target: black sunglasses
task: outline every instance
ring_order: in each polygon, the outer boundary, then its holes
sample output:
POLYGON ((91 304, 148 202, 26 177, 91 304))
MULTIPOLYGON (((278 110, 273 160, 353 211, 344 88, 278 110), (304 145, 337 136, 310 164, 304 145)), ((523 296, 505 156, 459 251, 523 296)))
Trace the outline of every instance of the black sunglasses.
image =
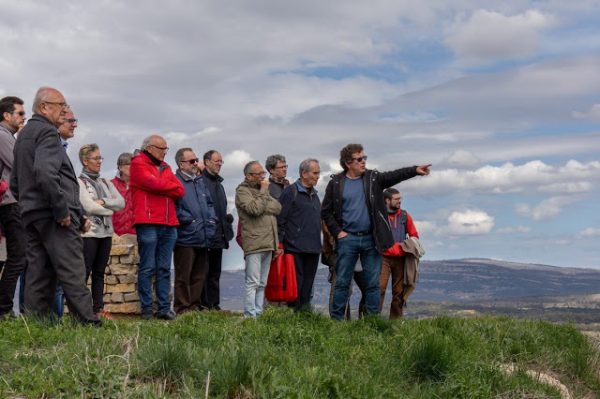
POLYGON ((199 159, 197 158, 189 160, 183 160, 180 162, 186 162, 191 164, 195 164, 199 162, 199 159))
POLYGON ((354 158, 351 159, 354 161, 361 162, 364 161, 362 160, 367 161, 367 155, 363 155, 365 156, 354 158))

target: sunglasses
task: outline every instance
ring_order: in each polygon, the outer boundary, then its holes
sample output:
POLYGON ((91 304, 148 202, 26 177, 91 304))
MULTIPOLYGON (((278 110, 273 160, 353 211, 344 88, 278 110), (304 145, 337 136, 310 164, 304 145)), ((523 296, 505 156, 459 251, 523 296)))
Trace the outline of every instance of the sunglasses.
POLYGON ((19 111, 21 112, 17 112, 17 116, 18 115, 22 117, 25 116, 25 112, 23 111, 19 111))
POLYGON ((360 163, 361 162, 364 160, 365 161, 367 161, 367 155, 365 155, 360 157, 354 158, 352 158, 352 160, 360 163))
POLYGON ((186 162, 192 164, 197 164, 199 161, 199 159, 197 158, 188 160, 183 160, 180 162, 186 162))

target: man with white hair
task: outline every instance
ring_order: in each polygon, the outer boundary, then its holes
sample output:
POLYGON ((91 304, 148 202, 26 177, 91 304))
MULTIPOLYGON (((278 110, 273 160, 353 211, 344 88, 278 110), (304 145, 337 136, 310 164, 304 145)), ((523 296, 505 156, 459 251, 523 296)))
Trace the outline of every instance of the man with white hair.
POLYGON ((176 317, 172 309, 169 297, 171 285, 171 258, 177 237, 177 232, 176 228, 179 224, 176 214, 175 201, 183 197, 185 190, 183 186, 173 173, 170 167, 164 160, 166 154, 169 148, 164 138, 158 135, 151 135, 143 140, 140 153, 132 159, 130 169, 130 188, 132 192, 132 197, 134 213, 134 224, 136 228, 140 259, 138 278, 138 290, 140 298, 142 318, 147 320, 153 318, 152 278, 155 277, 156 291, 158 306, 157 318, 165 320, 172 320, 176 317))
POLYGON ((11 191, 19 203, 23 222, 28 235, 27 246, 27 274, 25 290, 25 311, 44 317, 51 316, 51 307, 57 282, 61 284, 71 313, 77 321, 86 324, 102 325, 93 311, 91 294, 86 285, 81 233, 87 231, 90 226, 79 200, 79 184, 71 163, 60 142, 57 127, 64 123, 67 107, 64 96, 55 88, 41 87, 36 94, 33 105, 34 114, 19 134, 15 144, 13 172, 11 176, 11 191))

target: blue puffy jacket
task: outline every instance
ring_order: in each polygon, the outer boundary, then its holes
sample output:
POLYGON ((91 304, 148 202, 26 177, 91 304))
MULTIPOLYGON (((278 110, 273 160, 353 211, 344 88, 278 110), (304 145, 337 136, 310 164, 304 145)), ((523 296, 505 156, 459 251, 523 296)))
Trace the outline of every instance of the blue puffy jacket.
POLYGON ((176 202, 176 206, 177 218, 179 219, 178 236, 176 244, 180 246, 199 247, 208 248, 209 244, 216 234, 216 216, 212 200, 205 184, 202 176, 189 177, 177 169, 176 176, 181 182, 185 189, 185 193, 183 197, 176 202))

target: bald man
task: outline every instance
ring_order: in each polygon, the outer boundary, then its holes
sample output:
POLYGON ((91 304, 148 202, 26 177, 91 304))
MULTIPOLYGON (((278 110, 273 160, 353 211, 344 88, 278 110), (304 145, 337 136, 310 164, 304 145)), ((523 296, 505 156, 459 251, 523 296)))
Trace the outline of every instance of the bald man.
POLYGON ((164 160, 166 154, 169 148, 165 139, 158 135, 152 135, 144 139, 139 154, 132 159, 130 167, 130 188, 132 192, 132 197, 134 213, 134 224, 136 229, 140 258, 138 277, 138 289, 141 305, 142 318, 147 320, 153 318, 152 278, 155 277, 156 293, 158 305, 158 311, 156 315, 157 319, 170 320, 176 318, 169 299, 171 284, 171 258, 177 238, 177 227, 179 223, 176 213, 175 201, 183 197, 185 190, 182 184, 173 173, 170 167, 164 160))
POLYGON ((71 163, 61 143, 57 128, 65 122, 67 106, 64 96, 55 88, 41 87, 36 94, 33 105, 33 116, 19 134, 15 146, 13 172, 11 176, 11 190, 20 205, 23 223, 27 232, 27 259, 28 263, 25 290, 25 311, 43 318, 52 317, 51 309, 57 282, 62 285, 70 312, 77 321, 86 324, 101 325, 100 319, 93 313, 91 293, 86 286, 81 233, 90 228, 79 199, 79 184, 71 163))

